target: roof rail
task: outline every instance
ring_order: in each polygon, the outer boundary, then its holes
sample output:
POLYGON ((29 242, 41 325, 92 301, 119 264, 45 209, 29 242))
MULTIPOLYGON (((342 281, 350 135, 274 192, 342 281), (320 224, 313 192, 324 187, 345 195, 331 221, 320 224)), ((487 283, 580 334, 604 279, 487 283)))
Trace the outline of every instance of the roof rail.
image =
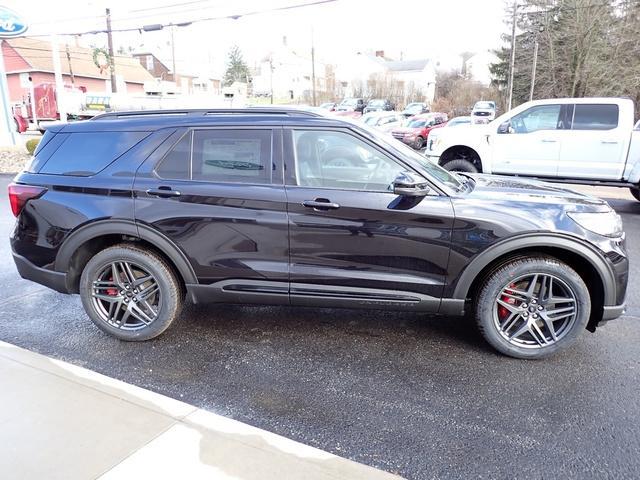
POLYGON ((312 111, 294 108, 264 107, 250 107, 246 108, 228 108, 206 109, 182 109, 160 110, 117 111, 107 112, 93 117, 92 120, 103 120, 124 118, 158 116, 168 115, 185 116, 197 116, 237 114, 274 114, 279 115, 302 116, 322 117, 322 114, 312 111))

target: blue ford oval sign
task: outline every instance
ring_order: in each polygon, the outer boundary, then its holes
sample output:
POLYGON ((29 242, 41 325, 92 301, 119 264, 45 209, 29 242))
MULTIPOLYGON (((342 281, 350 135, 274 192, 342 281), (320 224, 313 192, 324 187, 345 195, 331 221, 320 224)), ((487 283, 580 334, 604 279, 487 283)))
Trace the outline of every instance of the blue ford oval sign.
POLYGON ((0 6, 0 38, 13 37, 19 36, 26 32, 27 28, 26 22, 16 13, 7 7, 0 6))

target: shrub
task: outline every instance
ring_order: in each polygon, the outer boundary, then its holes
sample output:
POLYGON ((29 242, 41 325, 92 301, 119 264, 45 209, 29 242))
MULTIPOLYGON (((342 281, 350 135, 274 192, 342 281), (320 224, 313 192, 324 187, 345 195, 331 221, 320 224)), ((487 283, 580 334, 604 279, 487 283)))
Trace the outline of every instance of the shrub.
POLYGON ((29 139, 26 143, 26 148, 29 154, 32 155, 36 149, 40 141, 39 137, 38 139, 29 139))

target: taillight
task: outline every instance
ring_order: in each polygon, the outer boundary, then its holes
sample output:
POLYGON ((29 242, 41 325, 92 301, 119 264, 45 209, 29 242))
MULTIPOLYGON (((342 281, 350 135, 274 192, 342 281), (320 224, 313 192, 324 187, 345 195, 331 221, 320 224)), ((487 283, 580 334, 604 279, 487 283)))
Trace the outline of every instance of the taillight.
POLYGON ((29 200, 38 198, 45 193, 47 189, 43 187, 18 184, 12 183, 7 186, 12 213, 17 217, 29 200))

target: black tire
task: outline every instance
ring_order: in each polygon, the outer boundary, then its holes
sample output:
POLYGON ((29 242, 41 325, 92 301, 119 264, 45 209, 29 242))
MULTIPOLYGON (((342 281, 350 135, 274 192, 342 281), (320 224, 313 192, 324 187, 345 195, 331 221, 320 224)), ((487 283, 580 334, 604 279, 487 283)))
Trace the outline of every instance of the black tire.
POLYGON ((502 264, 488 275, 481 286, 475 302, 475 313, 477 326, 488 343, 503 354, 520 359, 535 359, 547 357, 571 345, 586 327, 591 312, 591 302, 588 289, 580 275, 566 264, 554 258, 537 255, 533 257, 513 259, 502 264), (545 297, 546 288, 539 284, 538 297, 522 295, 523 298, 511 298, 520 296, 527 278, 535 278, 542 282, 551 277, 551 297, 545 297), (546 319, 555 318, 552 324, 553 334, 546 319), (561 298, 573 298, 573 301, 553 301, 561 298), (566 308, 575 305, 572 312, 566 308))
POLYGON ((417 150, 421 150, 424 146, 425 141, 423 137, 419 136, 415 139, 414 143, 413 148, 417 150))
POLYGON ((80 281, 80 294, 83 306, 93 323, 105 332, 119 339, 127 341, 142 341, 151 339, 163 333, 181 313, 184 297, 182 286, 172 269, 163 258, 148 250, 128 244, 120 244, 102 250, 91 258, 83 270, 80 281), (127 283, 128 274, 123 273, 125 263, 130 266, 128 270, 136 281, 127 283), (116 275, 112 274, 110 278, 104 277, 110 273, 116 264, 116 275), (136 284, 145 278, 149 278, 148 283, 136 284), (120 277, 115 283, 113 276, 120 277), (110 313, 112 305, 115 315, 110 313), (126 298, 130 293, 134 298, 126 298), (93 294, 101 294, 97 299, 93 294), (139 291, 137 296, 131 293, 139 291), (143 304, 144 312, 140 311, 143 304), (151 286, 158 287, 152 290, 151 286))
POLYGON ((640 186, 636 187, 631 187, 630 190, 631 194, 633 195, 636 200, 640 201, 640 186))
POLYGON ((468 160, 462 159, 455 159, 450 161, 443 165, 443 168, 449 171, 457 171, 471 173, 478 173, 478 169, 473 163, 468 160))

